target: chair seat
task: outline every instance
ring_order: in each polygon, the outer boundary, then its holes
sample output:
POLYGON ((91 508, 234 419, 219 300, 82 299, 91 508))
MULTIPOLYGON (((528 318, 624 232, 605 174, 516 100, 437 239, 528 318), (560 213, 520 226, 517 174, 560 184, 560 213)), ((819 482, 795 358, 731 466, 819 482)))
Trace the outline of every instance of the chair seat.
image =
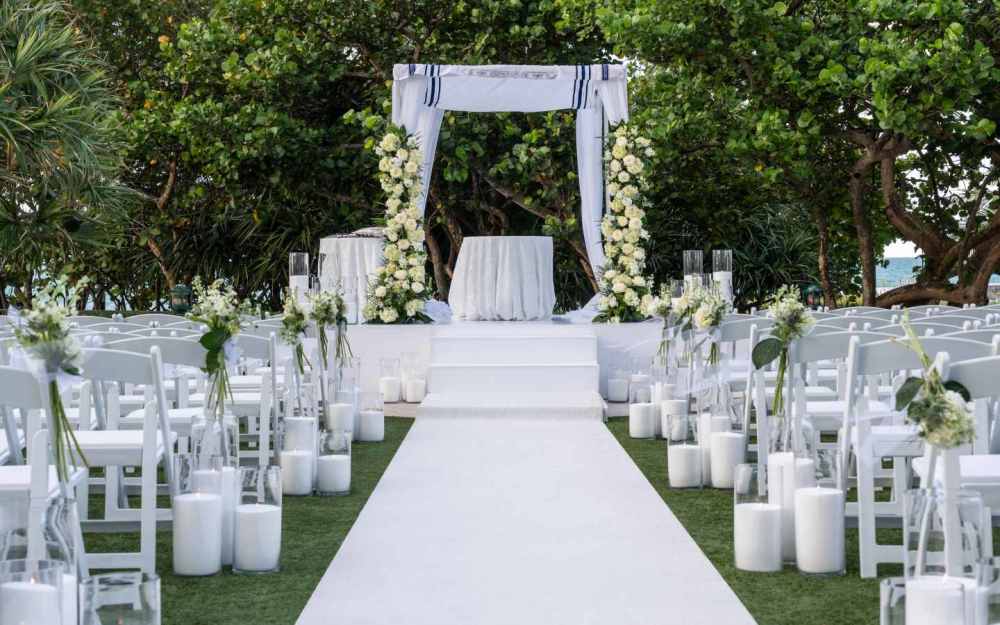
MULTIPOLYGON (((825 386, 814 386, 810 385, 804 387, 807 402, 832 401, 836 400, 838 396, 836 391, 825 386)), ((773 398, 774 394, 774 387, 766 389, 767 396, 769 400, 773 398)))
MULTIPOLYGON (((261 392, 234 392, 231 398, 227 398, 226 403, 227 410, 231 411, 238 416, 255 416, 259 415, 261 396, 261 392)), ((193 406, 200 406, 204 404, 205 400, 205 393, 198 393, 189 396, 189 403, 193 406)))
MULTIPOLYGON (((143 437, 143 430, 103 430, 101 431, 79 431, 75 433, 77 441, 88 463, 92 466, 105 466, 109 465, 128 466, 136 466, 142 463, 143 437)), ((157 431, 156 452, 158 458, 163 454, 164 450, 161 432, 157 431)), ((171 432, 170 445, 176 443, 176 434, 171 432)))
MULTIPOLYGON (((916 427, 912 425, 873 425, 870 429, 873 457, 917 457, 922 455, 924 451, 924 441, 919 437, 916 427)), ((859 449, 858 442, 858 428, 853 428, 852 433, 852 439, 855 449, 859 449)))
MULTIPOLYGON (((0 467, 0 493, 4 494, 15 493, 27 493, 30 488, 31 465, 8 465, 0 467)), ((56 494, 58 490, 58 475, 54 465, 50 465, 48 479, 50 497, 56 494)), ((84 475, 83 470, 74 470, 70 476, 70 484, 76 484, 84 475)))
MULTIPOLYGON (((961 487, 979 491, 984 500, 984 505, 988 506, 993 510, 1000 510, 1000 455, 992 454, 964 455, 960 457, 961 487)), ((928 457, 915 458, 912 464, 915 473, 924 481, 928 466, 928 457)), ((941 475, 939 471, 935 478, 936 485, 941 486, 941 475)))
MULTIPOLYGON (((840 400, 833 400, 831 401, 807 401, 806 413, 811 417, 834 417, 839 419, 843 418, 847 402, 840 400)), ((891 416, 892 412, 888 404, 880 401, 868 401, 868 418, 891 416)), ((834 429, 839 429, 839 425, 834 429)))
POLYGON ((235 376, 230 376, 229 379, 230 386, 234 393, 243 390, 258 390, 260 389, 264 379, 263 375, 237 375, 235 376))
MULTIPOLYGON (((203 413, 203 407, 188 407, 186 408, 180 408, 168 409, 168 416, 171 430, 179 436, 186 436, 190 434, 192 422, 203 413)), ((142 409, 133 411, 119 421, 119 430, 141 430, 143 426, 145 417, 145 410, 142 409)))

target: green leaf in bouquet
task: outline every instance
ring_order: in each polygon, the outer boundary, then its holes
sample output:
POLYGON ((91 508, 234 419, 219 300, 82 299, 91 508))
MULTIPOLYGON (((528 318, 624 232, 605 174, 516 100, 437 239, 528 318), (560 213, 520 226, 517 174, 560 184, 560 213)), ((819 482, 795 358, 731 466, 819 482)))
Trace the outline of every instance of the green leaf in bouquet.
POLYGON ((784 344, 776 338, 770 337, 762 340, 755 345, 752 354, 752 361, 755 368, 759 369, 779 358, 784 348, 784 344))
POLYGON ((902 410, 912 402, 923 385, 923 379, 918 377, 909 377, 904 382, 896 394, 896 410, 902 410))

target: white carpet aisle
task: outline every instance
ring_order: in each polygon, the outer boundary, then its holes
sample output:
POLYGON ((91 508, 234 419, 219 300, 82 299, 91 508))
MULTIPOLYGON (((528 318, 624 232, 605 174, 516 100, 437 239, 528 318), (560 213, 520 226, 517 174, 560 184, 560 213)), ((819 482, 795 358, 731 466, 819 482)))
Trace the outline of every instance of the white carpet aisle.
POLYGON ((298 625, 657 625, 743 625, 754 620, 608 430, 597 420, 417 419, 298 620, 298 625))

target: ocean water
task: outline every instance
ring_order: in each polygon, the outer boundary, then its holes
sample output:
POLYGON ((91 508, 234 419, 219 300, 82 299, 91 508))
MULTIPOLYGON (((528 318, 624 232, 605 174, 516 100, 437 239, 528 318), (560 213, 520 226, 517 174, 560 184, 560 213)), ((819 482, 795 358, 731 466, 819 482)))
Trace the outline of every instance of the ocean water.
MULTIPOLYGON (((889 264, 885 267, 876 267, 876 287, 882 289, 893 288, 913 281, 914 269, 921 266, 923 261, 919 258, 907 257, 886 258, 889 264)), ((994 274, 991 278, 990 284, 1000 284, 1000 275, 994 274)))

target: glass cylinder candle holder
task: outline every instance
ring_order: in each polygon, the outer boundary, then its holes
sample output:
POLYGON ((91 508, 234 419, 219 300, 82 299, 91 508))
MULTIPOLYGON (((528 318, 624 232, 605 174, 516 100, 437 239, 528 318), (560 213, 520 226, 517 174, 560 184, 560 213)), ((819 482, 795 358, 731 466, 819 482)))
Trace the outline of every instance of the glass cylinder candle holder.
POLYGON ((309 254, 302 252, 292 252, 289 256, 289 291, 297 297, 302 298, 308 293, 310 285, 309 258, 309 254))
POLYGON ((732 250, 713 250, 712 254, 713 260, 712 268, 713 272, 712 276, 715 283, 722 298, 728 302, 732 303, 734 298, 733 285, 732 250))
POLYGON ((665 435, 667 442, 667 462, 668 484, 673 489, 701 489, 704 483, 703 452, 697 436, 697 420, 694 415, 688 414, 686 399, 683 406, 678 402, 666 416, 665 435))
POLYGON ((161 601, 160 578, 154 574, 147 574, 140 572, 121 572, 93 576, 85 579, 81 585, 81 625, 161 625, 161 601))
POLYGON ((331 260, 331 256, 325 253, 319 252, 317 260, 317 269, 316 274, 319 281, 321 291, 334 290, 336 285, 330 283, 331 273, 330 268, 327 267, 328 262, 331 260))
POLYGON ((275 572, 279 570, 282 529, 282 479, 280 467, 272 466, 241 468, 239 473, 241 489, 239 503, 236 508, 234 574, 255 574, 275 572))
POLYGON ((357 393, 356 389, 346 390, 338 390, 334 380, 330 380, 328 394, 330 405, 326 412, 324 421, 321 425, 322 429, 330 431, 335 430, 341 430, 350 433, 354 432, 357 409, 357 393))
POLYGON ((640 358, 636 358, 632 360, 631 367, 632 371, 629 382, 629 403, 648 403, 652 401, 652 388, 651 363, 648 359, 640 358))
MULTIPOLYGON (((64 589, 64 579, 66 575, 66 567, 64 562, 49 560, 19 559, 0 562, 0 623, 22 625, 59 625, 69 619, 75 619, 77 613, 65 614, 66 591, 76 593, 76 587, 64 589)), ((72 605, 76 605, 75 599, 72 605)))
POLYGON ((178 453, 175 457, 175 478, 178 484, 178 494, 173 497, 172 507, 173 521, 172 541, 173 547, 173 572, 180 576, 206 576, 220 573, 223 563, 223 553, 226 549, 231 563, 233 529, 235 514, 237 485, 235 468, 224 466, 221 457, 209 457, 178 453))
POLYGON ((607 382, 607 390, 606 397, 609 402, 614 403, 625 403, 629 401, 630 397, 629 388, 630 372, 624 368, 617 368, 612 370, 611 374, 607 382))
POLYGON ((322 434, 317 465, 317 482, 316 489, 318 494, 324 496, 335 496, 349 494, 351 482, 351 435, 349 431, 335 429, 326 431, 322 434))
POLYGON ((901 577, 884 578, 880 583, 880 610, 879 625, 906 625, 905 616, 905 598, 906 578, 901 577))
POLYGON ((399 359, 391 358, 380 359, 379 391, 382 395, 383 403, 398 403, 401 399, 401 384, 400 363, 399 359))
POLYGON ((686 281, 689 276, 700 276, 703 272, 703 251, 699 249, 697 250, 683 250, 683 272, 686 281))
POLYGON ((384 440, 384 406, 382 393, 364 392, 359 394, 359 415, 360 429, 358 440, 368 442, 376 442, 384 440))
POLYGON ((768 490, 755 464, 740 464, 735 468, 733 481, 734 501, 734 548, 735 566, 740 570, 760 572, 775 572, 782 570, 781 537, 781 507, 769 501, 768 490))
POLYGON ((982 561, 987 557, 988 549, 984 539, 990 535, 988 529, 990 520, 985 511, 982 497, 978 492, 970 490, 959 490, 956 501, 948 502, 941 488, 913 489, 904 493, 903 508, 904 575, 908 577, 945 576, 945 505, 957 505, 958 531, 954 533, 960 542, 961 564, 959 570, 951 570, 950 577, 975 577, 974 563, 982 561))

